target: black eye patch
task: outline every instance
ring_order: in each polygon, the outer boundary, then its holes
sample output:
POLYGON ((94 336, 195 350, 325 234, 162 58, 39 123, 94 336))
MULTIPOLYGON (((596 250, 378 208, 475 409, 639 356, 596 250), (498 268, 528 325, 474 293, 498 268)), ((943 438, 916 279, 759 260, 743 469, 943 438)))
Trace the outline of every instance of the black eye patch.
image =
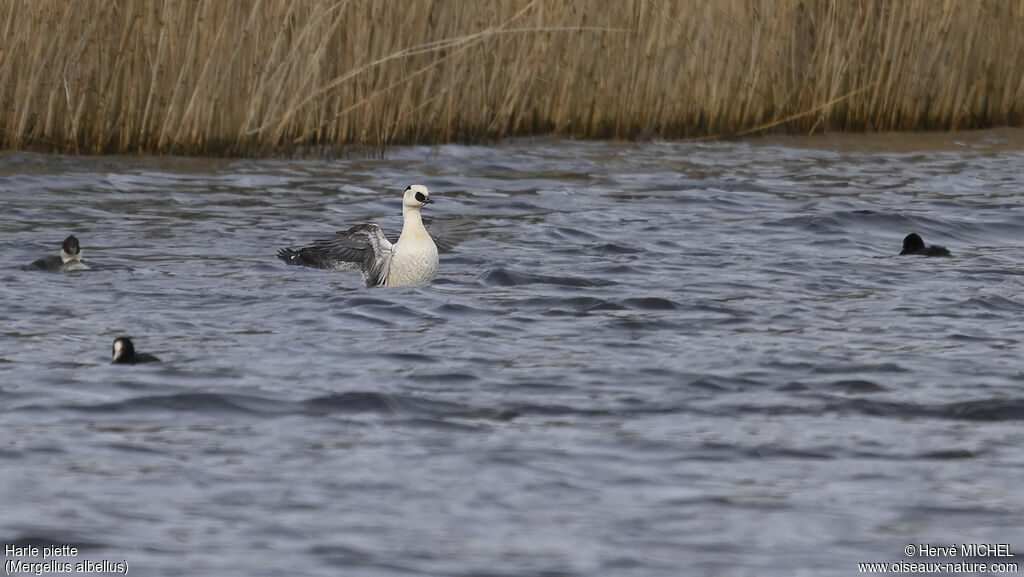
POLYGON ((422 192, 416 192, 415 197, 416 200, 420 202, 424 202, 425 201, 425 197, 422 192))

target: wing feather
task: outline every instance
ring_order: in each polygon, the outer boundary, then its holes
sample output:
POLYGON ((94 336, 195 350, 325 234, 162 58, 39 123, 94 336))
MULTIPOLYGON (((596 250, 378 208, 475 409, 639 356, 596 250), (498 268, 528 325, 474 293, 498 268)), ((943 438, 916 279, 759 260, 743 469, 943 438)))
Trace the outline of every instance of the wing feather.
POLYGON ((376 224, 355 225, 346 231, 342 231, 329 238, 318 240, 306 247, 297 250, 281 249, 278 253, 279 258, 290 264, 324 269, 337 270, 359 267, 368 287, 383 285, 386 281, 394 246, 388 240, 382 229, 376 224))

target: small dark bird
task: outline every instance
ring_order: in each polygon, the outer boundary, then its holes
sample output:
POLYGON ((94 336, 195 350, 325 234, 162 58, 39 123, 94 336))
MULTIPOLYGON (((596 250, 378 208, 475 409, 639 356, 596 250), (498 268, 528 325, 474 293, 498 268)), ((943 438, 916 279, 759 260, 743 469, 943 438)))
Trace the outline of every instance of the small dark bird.
POLYGON ((147 353, 136 353, 132 341, 127 337, 119 337, 114 340, 113 345, 112 363, 117 364, 131 364, 153 362, 159 362, 159 358, 147 353))
POLYGON ((41 258, 24 267, 24 270, 60 271, 79 270, 85 270, 89 268, 82 261, 82 256, 79 241, 74 235, 70 235, 63 241, 60 256, 55 255, 41 258))
POLYGON ((934 245, 925 246, 922 238, 917 233, 911 233, 904 238, 902 251, 898 254, 904 255, 939 256, 951 256, 950 252, 945 247, 934 245))

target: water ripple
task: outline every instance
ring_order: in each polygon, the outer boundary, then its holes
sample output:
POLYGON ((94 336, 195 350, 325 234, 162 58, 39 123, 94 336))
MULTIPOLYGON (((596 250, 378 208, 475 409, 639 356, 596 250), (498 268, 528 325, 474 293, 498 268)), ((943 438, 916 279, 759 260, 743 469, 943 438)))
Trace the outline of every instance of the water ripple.
POLYGON ((1024 131, 1000 130, 946 135, 839 135, 711 143, 511 141, 491 146, 395 147, 382 158, 228 160, 64 157, 13 153, 0 156, 0 249, 7 263, 0 267, 0 399, 6 407, 0 432, 0 482, 9 495, 0 524, 0 542, 78 545, 87 560, 128 558, 136 575, 180 575, 183 562, 198 573, 222 575, 430 575, 848 575, 859 561, 899 557, 892 543, 1004 542, 1019 529, 1024 368, 1021 364, 1021 280, 1024 273, 1024 131), (300 270, 276 261, 275 252, 362 222, 377 222, 393 236, 402 226, 397 194, 413 181, 428 185, 437 199, 424 217, 441 250, 441 275, 425 288, 366 289, 359 273, 300 270), (20 267, 57 249, 74 232, 92 269, 74 274, 25 273, 20 267), (122 333, 164 361, 158 365, 110 366, 110 342, 122 333), (953 258, 899 257, 902 238, 912 231, 951 250, 953 258))

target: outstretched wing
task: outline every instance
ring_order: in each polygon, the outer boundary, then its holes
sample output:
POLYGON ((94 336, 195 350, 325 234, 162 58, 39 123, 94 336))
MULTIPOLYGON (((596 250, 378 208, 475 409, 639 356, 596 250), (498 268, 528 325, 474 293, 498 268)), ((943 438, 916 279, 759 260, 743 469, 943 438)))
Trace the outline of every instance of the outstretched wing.
POLYGON ((375 224, 365 224, 352 227, 346 231, 336 233, 333 237, 316 241, 309 246, 297 250, 283 249, 278 252, 278 257, 290 264, 325 269, 336 270, 359 267, 368 287, 384 285, 394 249, 381 228, 375 224))

